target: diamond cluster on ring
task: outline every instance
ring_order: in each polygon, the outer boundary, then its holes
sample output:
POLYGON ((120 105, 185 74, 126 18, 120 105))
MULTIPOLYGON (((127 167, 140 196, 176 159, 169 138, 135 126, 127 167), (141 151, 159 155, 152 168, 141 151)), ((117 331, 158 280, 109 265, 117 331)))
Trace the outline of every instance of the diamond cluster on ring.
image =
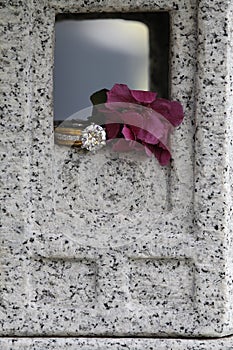
POLYGON ((82 143, 82 148, 85 148, 90 151, 95 151, 101 148, 106 145, 106 133, 104 129, 99 125, 92 123, 92 124, 88 126, 82 131, 82 135, 81 139, 82 143))

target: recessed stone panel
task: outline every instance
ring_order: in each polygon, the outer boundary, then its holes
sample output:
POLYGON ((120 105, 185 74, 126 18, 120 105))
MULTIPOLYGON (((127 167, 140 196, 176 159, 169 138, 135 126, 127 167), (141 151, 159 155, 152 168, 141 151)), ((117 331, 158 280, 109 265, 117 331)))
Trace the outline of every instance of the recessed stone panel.
POLYGON ((77 307, 83 302, 94 302, 96 295, 96 267, 94 263, 90 261, 74 260, 50 259, 38 258, 30 260, 30 273, 28 290, 30 303, 31 303, 40 308, 52 304, 56 306, 61 304, 65 307, 68 307, 77 305, 77 307))
POLYGON ((137 302, 155 306, 161 303, 165 305, 173 304, 176 308, 180 304, 193 304, 195 293, 195 282, 194 265, 192 261, 188 259, 150 258, 152 259, 139 259, 131 261, 130 278, 130 290, 132 299, 137 302))

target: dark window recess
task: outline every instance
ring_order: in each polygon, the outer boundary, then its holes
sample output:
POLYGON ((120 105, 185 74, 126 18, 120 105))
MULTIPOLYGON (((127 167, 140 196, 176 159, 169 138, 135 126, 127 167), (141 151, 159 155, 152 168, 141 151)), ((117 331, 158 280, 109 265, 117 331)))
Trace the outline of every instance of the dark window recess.
MULTIPOLYGON (((101 13, 79 14, 60 14, 56 16, 56 21, 78 20, 79 21, 83 20, 106 19, 122 19, 132 21, 136 21, 144 23, 148 27, 149 33, 149 84, 148 88, 152 91, 156 91, 159 97, 169 98, 169 33, 170 29, 169 12, 141 13, 142 12, 136 13, 101 13)), ((61 97, 56 96, 56 92, 54 97, 55 101, 55 114, 56 112, 56 99, 61 97)), ((55 76, 55 80, 54 84, 56 90, 56 73, 55 76)), ((69 91, 64 91, 64 94, 69 94, 69 91)), ((62 119, 59 115, 59 118, 54 119, 62 119)))

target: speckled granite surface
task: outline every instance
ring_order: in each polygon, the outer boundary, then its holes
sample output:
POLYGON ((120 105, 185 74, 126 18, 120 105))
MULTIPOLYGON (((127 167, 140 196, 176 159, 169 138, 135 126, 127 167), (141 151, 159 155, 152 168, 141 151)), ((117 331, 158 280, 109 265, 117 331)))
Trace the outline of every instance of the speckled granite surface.
POLYGON ((74 338, 66 339, 62 338, 58 339, 55 338, 45 339, 34 338, 30 339, 19 339, 15 338, 7 339, 0 339, 0 344, 1 350, 97 350, 101 349, 112 350, 166 350, 232 350, 233 346, 233 338, 227 338, 210 340, 180 339, 136 339, 138 338, 124 339, 121 338, 117 339, 102 339, 74 338))
MULTIPOLYGON (((1 100, 3 113, 0 125, 2 137, 0 141, 2 218, 0 240, 0 334, 10 336, 80 336, 186 336, 218 337, 233 333, 232 311, 233 275, 232 233, 232 89, 232 1, 180 1, 176 0, 142 1, 87 1, 5 0, 0 5, 2 72, 1 100), (66 150, 54 144, 53 131, 53 60, 55 15, 59 13, 101 12, 106 11, 171 11, 171 97, 181 101, 185 109, 185 121, 172 137, 173 162, 169 169, 161 169, 154 160, 117 155, 105 150, 93 156, 66 150)), ((44 349, 46 343, 50 349, 62 347, 63 340, 14 340, 27 349, 44 349)), ((165 349, 180 349, 179 340, 158 340, 165 349)), ((95 340, 79 345, 81 340, 75 340, 66 347, 95 348, 95 340)), ((143 340, 133 343, 131 349, 140 349, 145 346, 143 340)), ((1 340, 7 349, 11 349, 10 340, 1 340)), ((197 349, 208 349, 199 342, 197 349)), ((122 345, 114 345, 119 350, 122 345)))

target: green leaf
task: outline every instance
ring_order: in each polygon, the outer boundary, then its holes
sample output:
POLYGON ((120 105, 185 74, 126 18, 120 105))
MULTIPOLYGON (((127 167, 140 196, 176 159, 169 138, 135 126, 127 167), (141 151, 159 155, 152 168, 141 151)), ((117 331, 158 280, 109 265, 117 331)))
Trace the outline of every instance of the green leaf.
POLYGON ((96 105, 105 103, 107 100, 107 92, 110 90, 108 90, 104 88, 105 89, 102 89, 94 93, 90 96, 90 99, 93 105, 96 105))

